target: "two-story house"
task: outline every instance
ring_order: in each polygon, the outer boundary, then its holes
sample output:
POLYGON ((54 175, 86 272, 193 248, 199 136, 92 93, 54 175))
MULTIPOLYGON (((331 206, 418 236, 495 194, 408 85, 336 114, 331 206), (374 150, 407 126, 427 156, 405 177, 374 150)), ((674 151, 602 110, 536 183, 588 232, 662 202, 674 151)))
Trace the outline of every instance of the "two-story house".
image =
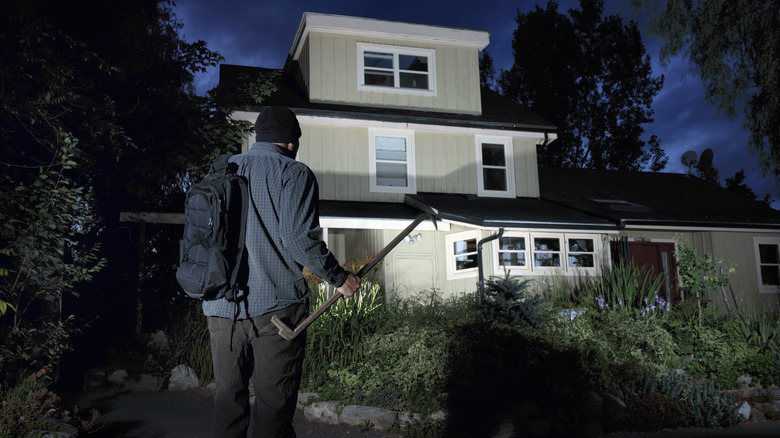
MULTIPOLYGON (((535 152, 556 139, 555 126, 490 90, 479 87, 479 52, 489 44, 489 32, 474 30, 304 12, 286 62, 277 79, 278 90, 262 104, 289 106, 297 115, 303 131, 298 159, 313 169, 320 183, 321 221, 326 241, 341 262, 362 260, 392 240, 419 212, 409 205, 423 204, 438 211, 438 229, 425 222, 384 259, 379 280, 387 292, 406 295, 432 289, 450 293, 473 292, 481 275, 519 275, 543 279, 598 275, 613 259, 616 241, 633 242, 633 253, 654 253, 643 260, 669 275, 669 288, 674 289, 673 236, 679 232, 701 252, 722 250, 716 257, 729 259, 728 242, 740 241, 740 262, 759 270, 746 273, 736 287, 758 291, 761 284, 776 293, 780 275, 762 278, 762 268, 780 270, 780 256, 764 265, 765 240, 780 254, 780 216, 768 211, 750 226, 727 218, 698 226, 695 211, 683 225, 671 214, 645 223, 632 218, 647 216, 643 200, 631 198, 632 176, 626 175, 596 190, 593 179, 564 169, 544 169, 542 186, 535 152), (609 184, 619 184, 624 191, 612 195, 609 184)), ((268 73, 269 69, 247 66, 221 65, 220 81, 227 82, 268 73)), ((249 105, 232 117, 254 123, 259 108, 249 105)), ((765 302, 777 304, 777 293, 765 302)), ((246 148, 255 140, 247 137, 246 148)))

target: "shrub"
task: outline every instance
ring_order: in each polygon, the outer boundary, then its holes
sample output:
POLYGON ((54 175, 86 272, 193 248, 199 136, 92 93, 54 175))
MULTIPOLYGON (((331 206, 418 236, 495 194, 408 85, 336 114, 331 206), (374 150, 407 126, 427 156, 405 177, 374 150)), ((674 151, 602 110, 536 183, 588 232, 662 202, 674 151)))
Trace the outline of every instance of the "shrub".
POLYGON ((508 272, 504 277, 492 277, 487 281, 483 295, 477 295, 476 303, 482 314, 487 319, 508 324, 512 324, 522 321, 536 326, 541 320, 544 301, 542 297, 538 295, 528 297, 526 292, 531 283, 531 279, 522 281, 516 277, 510 277, 508 272))
POLYGON ((664 301, 659 302, 658 294, 663 283, 663 274, 655 274, 651 271, 632 263, 620 263, 610 269, 604 270, 599 277, 586 277, 585 297, 596 303, 598 309, 602 311, 624 311, 639 316, 645 316, 656 311, 668 311, 668 302, 664 301))
POLYGON ((727 427, 737 424, 740 420, 736 399, 731 395, 724 393, 714 380, 699 382, 693 380, 685 373, 674 372, 648 376, 625 388, 627 411, 636 415, 628 418, 627 428, 645 427, 656 422, 661 426, 673 419, 669 414, 670 407, 669 400, 673 401, 681 424, 669 424, 669 426, 710 427, 727 427), (647 406, 653 401, 659 402, 654 406, 647 406), (651 418, 654 413, 659 418, 651 418))
POLYGON ((170 358, 167 364, 168 370, 177 365, 184 364, 192 368, 199 377, 201 383, 210 382, 213 378, 213 370, 210 343, 210 336, 206 317, 202 313, 201 307, 197 301, 193 300, 184 309, 173 316, 170 331, 170 358))

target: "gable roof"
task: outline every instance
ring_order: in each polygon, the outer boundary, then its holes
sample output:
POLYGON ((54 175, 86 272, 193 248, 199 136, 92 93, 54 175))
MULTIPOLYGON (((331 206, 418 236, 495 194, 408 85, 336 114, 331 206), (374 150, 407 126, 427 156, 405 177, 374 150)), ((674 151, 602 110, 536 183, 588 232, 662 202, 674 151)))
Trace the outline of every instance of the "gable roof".
POLYGON ((541 198, 580 212, 603 218, 623 226, 632 225, 695 226, 737 228, 780 228, 780 212, 740 194, 692 176, 682 174, 540 167, 539 172, 541 198))
MULTIPOLYGON (((526 108, 487 88, 481 88, 482 115, 438 112, 362 105, 315 102, 310 102, 295 69, 289 65, 283 70, 225 64, 220 64, 220 84, 231 86, 258 79, 273 74, 277 75, 274 82, 277 88, 272 94, 263 100, 263 105, 272 105, 285 106, 291 109, 298 115, 305 115, 363 120, 410 123, 414 124, 515 131, 528 131, 554 135, 556 127, 526 108)), ((247 101, 239 110, 257 112, 261 106, 247 101)))

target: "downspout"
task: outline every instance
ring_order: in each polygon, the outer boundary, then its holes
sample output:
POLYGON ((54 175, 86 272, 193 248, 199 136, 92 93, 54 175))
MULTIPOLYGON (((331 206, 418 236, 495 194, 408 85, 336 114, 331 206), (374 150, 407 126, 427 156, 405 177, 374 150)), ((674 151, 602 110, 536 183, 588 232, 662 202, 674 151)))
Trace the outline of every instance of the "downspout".
POLYGON ((479 282, 478 283, 478 294, 480 297, 484 296, 484 277, 483 273, 482 250, 482 246, 486 243, 498 239, 502 236, 504 232, 504 228, 500 227, 497 234, 490 236, 479 241, 477 249, 478 265, 479 282))

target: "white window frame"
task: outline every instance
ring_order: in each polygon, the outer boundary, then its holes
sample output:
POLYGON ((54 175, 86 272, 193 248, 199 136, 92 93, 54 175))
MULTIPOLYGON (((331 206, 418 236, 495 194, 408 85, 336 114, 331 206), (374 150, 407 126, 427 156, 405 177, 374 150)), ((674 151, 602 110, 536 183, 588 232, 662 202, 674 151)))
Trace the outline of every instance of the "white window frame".
POLYGON ((564 263, 565 263, 567 272, 577 273, 578 272, 598 273, 600 270, 599 266, 601 261, 601 256, 599 247, 601 240, 599 235, 577 234, 564 234, 563 239, 565 255, 564 263), (593 240, 593 251, 579 251, 573 255, 590 254, 592 253, 594 261, 594 267, 583 267, 569 266, 569 257, 573 254, 570 254, 569 243, 569 239, 574 239, 593 240))
POLYGON ((510 232, 512 231, 503 233, 502 238, 521 238, 525 239, 525 261, 526 263, 524 267, 514 267, 504 270, 504 267, 500 265, 500 255, 501 251, 500 246, 500 238, 494 241, 493 246, 493 264, 495 268, 494 274, 502 276, 508 273, 511 275, 519 275, 531 273, 532 257, 532 251, 530 237, 530 233, 516 232, 510 232))
POLYGON ((515 198, 516 194, 514 166, 513 141, 511 137, 476 135, 475 142, 477 165, 477 179, 478 195, 485 197, 494 197, 515 198), (501 169, 501 167, 493 166, 487 166, 483 164, 482 143, 501 144, 504 148, 504 153, 506 181, 506 191, 488 190, 484 187, 484 174, 485 170, 493 168, 501 169))
POLYGON ((358 90, 369 91, 388 92, 406 94, 437 96, 435 49, 426 49, 363 43, 358 42, 357 45, 357 74, 358 90), (367 85, 365 83, 365 75, 364 52, 378 52, 392 54, 393 58, 393 65, 394 87, 367 85), (399 55, 424 56, 428 58, 428 89, 404 88, 400 86, 400 76, 401 72, 398 61, 399 55))
MULTIPOLYGON (((777 246, 780 252, 780 237, 753 237, 756 265, 757 282, 759 291, 759 293, 780 293, 780 285, 766 285, 762 284, 761 265, 762 265, 760 257, 759 245, 773 245, 777 246)), ((780 264, 778 264, 778 269, 780 269, 780 264)))
MULTIPOLYGON (((446 252, 446 265, 447 279, 450 280, 460 279, 473 277, 477 277, 479 272, 479 267, 470 268, 461 270, 456 270, 456 257, 454 251, 454 244, 458 241, 475 240, 475 243, 478 247, 479 241, 482 239, 480 230, 471 230, 452 234, 445 236, 446 252)), ((474 252, 474 257, 478 257, 478 252, 474 252)))
POLYGON ((416 194, 415 150, 414 143, 414 131, 410 130, 384 129, 369 128, 369 168, 370 192, 416 194), (379 136, 385 136, 403 138, 406 140, 406 162, 407 186, 386 186, 377 184, 377 171, 376 138, 379 136))
MULTIPOLYGON (((601 271, 602 253, 600 246, 601 236, 597 234, 561 233, 536 233, 517 231, 508 231, 501 237, 521 237, 526 239, 526 267, 517 267, 508 270, 510 275, 544 275, 557 273, 567 275, 577 275, 586 273, 597 274, 601 271), (535 265, 535 256, 536 252, 534 238, 558 239, 560 247, 561 266, 548 267, 535 265), (569 260, 570 252, 568 246, 569 239, 585 239, 593 241, 593 246, 594 267, 583 267, 569 266, 569 260)), ((505 275, 503 267, 499 265, 499 253, 500 243, 498 239, 493 242, 493 263, 495 275, 505 275)), ((584 251, 575 254, 589 253, 584 251)))

